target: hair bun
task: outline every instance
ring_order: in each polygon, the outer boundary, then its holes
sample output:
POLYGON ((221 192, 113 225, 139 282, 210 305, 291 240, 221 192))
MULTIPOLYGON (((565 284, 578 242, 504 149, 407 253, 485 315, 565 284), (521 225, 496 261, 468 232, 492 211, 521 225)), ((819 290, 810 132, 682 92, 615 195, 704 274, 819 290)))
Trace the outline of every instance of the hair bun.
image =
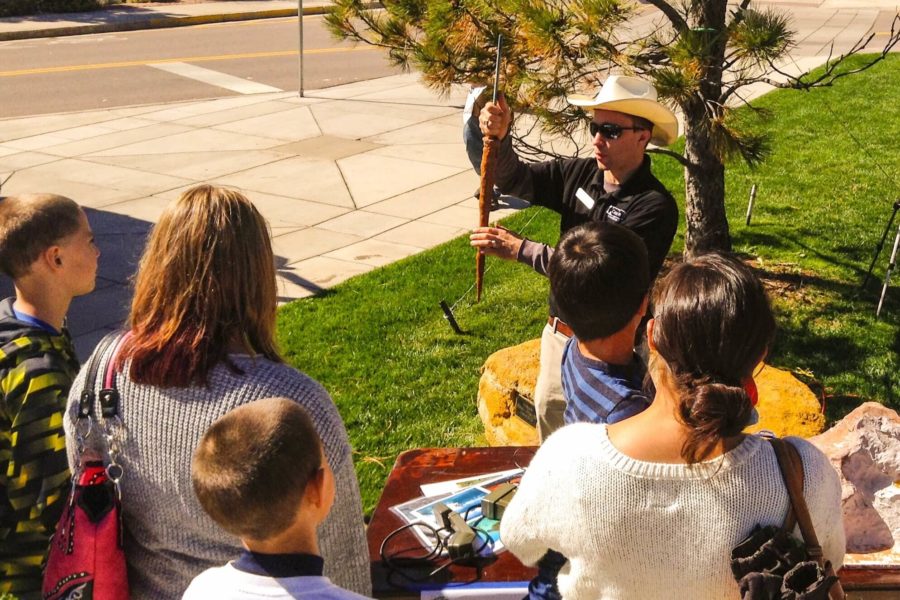
POLYGON ((696 382, 688 389, 686 401, 681 404, 681 418, 692 430, 689 438, 697 444, 694 459, 702 459, 710 451, 717 440, 738 435, 749 423, 753 408, 749 395, 742 387, 710 382, 696 382))

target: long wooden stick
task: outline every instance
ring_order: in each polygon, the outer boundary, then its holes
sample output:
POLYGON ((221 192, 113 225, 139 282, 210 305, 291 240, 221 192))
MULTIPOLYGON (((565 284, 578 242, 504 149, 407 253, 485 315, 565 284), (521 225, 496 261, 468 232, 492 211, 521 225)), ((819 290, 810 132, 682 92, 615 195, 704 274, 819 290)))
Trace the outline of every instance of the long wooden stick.
MULTIPOLYGON (((493 198, 494 176, 498 140, 492 136, 483 136, 483 151, 480 171, 481 177, 479 195, 479 227, 487 227, 489 223, 489 216, 493 198)), ((480 302, 482 293, 485 263, 485 256, 480 249, 476 251, 476 302, 480 302)), ((494 86, 492 100, 496 105, 498 94, 500 65, 502 45, 502 35, 498 35, 495 69, 494 86)))
MULTIPOLYGON (((486 135, 483 139, 484 145, 481 166, 481 184, 479 194, 479 227, 487 227, 489 223, 489 216, 493 195, 494 173, 496 150, 499 143, 495 137, 486 135)), ((480 250, 476 252, 476 303, 481 300, 485 262, 485 255, 480 250)))

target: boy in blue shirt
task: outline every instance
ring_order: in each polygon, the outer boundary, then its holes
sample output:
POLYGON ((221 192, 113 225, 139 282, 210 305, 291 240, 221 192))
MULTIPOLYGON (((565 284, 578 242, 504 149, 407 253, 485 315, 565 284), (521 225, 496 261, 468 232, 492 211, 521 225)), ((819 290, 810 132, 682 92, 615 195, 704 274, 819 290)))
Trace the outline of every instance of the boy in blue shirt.
MULTIPOLYGON (((647 250, 641 238, 625 227, 605 222, 589 222, 567 231, 559 241, 548 267, 551 292, 561 318, 574 333, 564 348, 561 371, 564 397, 566 401, 565 422, 613 423, 637 414, 649 406, 653 396, 641 391, 647 368, 634 349, 636 333, 647 310, 650 281, 647 250)), ((529 599, 559 600, 556 578, 567 558, 551 549, 538 563, 539 574, 529 584, 529 599)))
POLYGON ((549 266, 551 290, 562 318, 575 333, 565 347, 562 362, 562 385, 566 401, 565 422, 615 423, 643 411, 652 400, 641 390, 647 367, 634 351, 635 335, 647 310, 650 281, 646 247, 638 236, 626 228, 612 224, 592 222, 572 229, 561 238, 549 266))

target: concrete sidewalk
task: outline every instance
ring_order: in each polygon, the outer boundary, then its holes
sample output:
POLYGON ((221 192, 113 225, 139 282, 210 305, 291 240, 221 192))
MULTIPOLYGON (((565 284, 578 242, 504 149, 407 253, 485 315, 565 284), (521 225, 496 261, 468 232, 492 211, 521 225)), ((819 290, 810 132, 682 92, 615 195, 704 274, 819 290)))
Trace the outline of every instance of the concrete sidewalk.
MULTIPOLYGON (((209 2, 183 4, 177 3, 113 4, 98 11, 0 18, 0 41, 8 40, 76 35, 144 29, 162 28, 242 20, 296 16, 298 12, 298 0, 241 0, 243 1, 209 2)), ((304 15, 323 14, 333 2, 329 0, 303 0, 304 15)))
MULTIPOLYGON (((133 274, 146 235, 166 204, 192 185, 209 181, 243 189, 271 223, 278 266, 280 301, 302 298, 347 279, 465 234, 476 223, 477 202, 472 196, 478 182, 462 146, 460 114, 465 91, 459 88, 443 99, 421 86, 416 75, 400 75, 306 93, 306 99, 287 92, 240 95, 212 100, 111 109, 0 120, 0 179, 3 195, 43 190, 68 195, 86 206, 102 251, 97 291, 74 302, 68 321, 82 359, 104 333, 122 324, 130 298, 129 279, 133 274)), ((809 6, 781 5, 792 13, 798 41, 796 64, 807 67, 824 62, 832 41, 838 54, 887 17, 880 8, 826 8, 824 2, 809 6)), ((227 2, 214 5, 272 4, 277 2, 227 2)), ((521 206, 509 206, 494 215, 499 219, 521 206)), ((0 278, 0 294, 9 294, 9 282, 0 278)))
POLYGON ((146 235, 166 204, 187 188, 206 180, 243 189, 271 224, 278 267, 280 301, 304 297, 356 275, 416 253, 466 233, 477 221, 477 202, 472 195, 479 181, 466 157, 461 138, 462 89, 441 101, 419 84, 415 75, 401 75, 312 92, 302 99, 293 93, 247 95, 213 100, 0 120, 0 179, 3 195, 40 190, 66 194, 86 206, 102 252, 97 291, 74 302, 69 323, 82 357, 105 332, 123 323, 130 295, 129 283, 146 235))

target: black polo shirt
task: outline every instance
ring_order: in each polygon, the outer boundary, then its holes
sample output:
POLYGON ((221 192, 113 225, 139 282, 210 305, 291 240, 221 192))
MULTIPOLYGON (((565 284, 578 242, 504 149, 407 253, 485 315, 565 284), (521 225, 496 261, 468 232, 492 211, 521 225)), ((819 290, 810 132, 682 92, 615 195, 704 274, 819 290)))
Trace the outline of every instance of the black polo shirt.
POLYGON ((643 239, 648 251, 651 280, 656 277, 671 246, 677 228, 678 212, 674 198, 651 172, 649 156, 645 155, 642 165, 619 189, 607 194, 604 189, 604 171, 599 169, 594 158, 556 159, 538 163, 525 163, 519 159, 512 147, 510 135, 500 143, 495 174, 495 183, 502 192, 551 209, 561 215, 561 234, 571 228, 591 220, 616 223, 629 228, 643 239), (576 194, 580 187, 595 203, 590 209, 576 194))

